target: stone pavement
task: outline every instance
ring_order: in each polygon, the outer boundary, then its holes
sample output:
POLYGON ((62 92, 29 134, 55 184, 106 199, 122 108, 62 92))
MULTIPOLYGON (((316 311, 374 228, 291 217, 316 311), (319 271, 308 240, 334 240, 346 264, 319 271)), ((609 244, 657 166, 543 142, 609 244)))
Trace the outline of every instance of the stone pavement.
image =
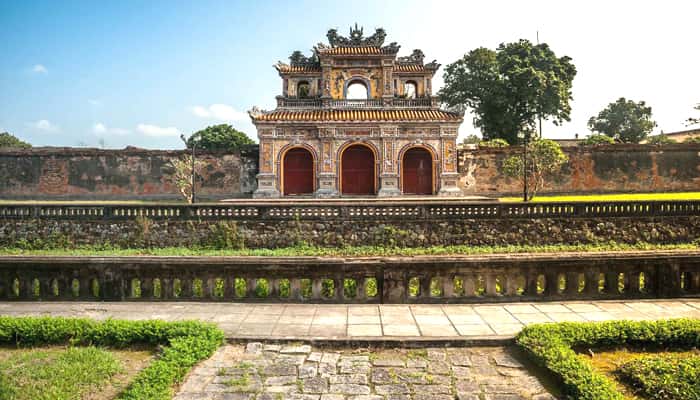
POLYGON ((394 340, 510 339, 527 324, 566 321, 600 321, 618 319, 642 320, 685 317, 700 318, 700 299, 549 302, 497 304, 447 305, 436 304, 432 305, 343 305, 162 302, 0 302, 0 315, 46 315, 96 318, 185 320, 194 319, 214 322, 224 330, 228 338, 251 339, 329 339, 394 340))
POLYGON ((431 348, 410 349, 384 348, 320 348, 297 344, 285 345, 250 342, 246 344, 228 345, 220 348, 214 356, 195 367, 185 380, 174 400, 281 400, 285 399, 302 400, 544 400, 556 399, 545 388, 539 379, 531 374, 514 349, 509 347, 431 348))

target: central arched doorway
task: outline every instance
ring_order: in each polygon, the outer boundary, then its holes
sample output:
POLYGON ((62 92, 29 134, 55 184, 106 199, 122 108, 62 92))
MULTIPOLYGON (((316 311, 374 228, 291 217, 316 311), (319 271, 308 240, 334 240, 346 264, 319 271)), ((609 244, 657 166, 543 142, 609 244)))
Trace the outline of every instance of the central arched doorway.
POLYGON ((402 173, 402 184, 403 194, 433 195, 433 167, 432 156, 430 152, 424 148, 418 147, 414 147, 406 151, 403 156, 402 173))
POLYGON ((312 194, 314 190, 314 164, 312 154, 306 149, 298 147, 289 150, 284 154, 283 167, 283 191, 284 195, 299 195, 312 194))
POLYGON ((359 144, 348 146, 343 152, 341 158, 341 188, 342 194, 353 195, 372 195, 376 194, 375 179, 375 156, 373 151, 367 146, 359 144))

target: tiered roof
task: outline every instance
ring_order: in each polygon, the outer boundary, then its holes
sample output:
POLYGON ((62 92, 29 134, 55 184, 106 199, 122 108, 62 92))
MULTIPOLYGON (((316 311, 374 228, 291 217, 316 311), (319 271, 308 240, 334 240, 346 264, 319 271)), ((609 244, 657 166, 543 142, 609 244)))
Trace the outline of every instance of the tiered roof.
POLYGON ((308 121, 319 122, 323 121, 334 122, 367 121, 378 122, 393 121, 419 121, 452 122, 461 121, 463 117, 461 114, 440 110, 417 110, 411 109, 389 110, 352 110, 329 109, 325 110, 307 110, 299 111, 277 110, 265 113, 251 114, 254 121, 308 121))

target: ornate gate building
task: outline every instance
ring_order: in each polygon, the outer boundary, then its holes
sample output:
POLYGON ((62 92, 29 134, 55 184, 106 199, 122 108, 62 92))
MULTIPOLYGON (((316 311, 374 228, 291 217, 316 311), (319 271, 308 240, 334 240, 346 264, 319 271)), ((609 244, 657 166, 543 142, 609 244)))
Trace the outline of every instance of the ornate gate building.
POLYGON ((330 45, 318 44, 309 58, 298 51, 293 52, 289 64, 279 62, 275 66, 282 80, 282 95, 277 96, 277 109, 265 112, 254 107, 249 113, 257 129, 260 145, 258 184, 254 197, 274 197, 304 195, 322 197, 361 195, 394 196, 411 194, 448 196, 459 195, 457 166, 456 135, 464 115, 439 109, 437 98, 432 95, 432 79, 440 65, 435 62, 425 63, 423 52, 417 49, 407 57, 397 57, 400 46, 395 43, 384 45, 385 32, 381 28, 367 38, 356 25, 347 37, 340 36, 333 28, 326 34, 330 45))

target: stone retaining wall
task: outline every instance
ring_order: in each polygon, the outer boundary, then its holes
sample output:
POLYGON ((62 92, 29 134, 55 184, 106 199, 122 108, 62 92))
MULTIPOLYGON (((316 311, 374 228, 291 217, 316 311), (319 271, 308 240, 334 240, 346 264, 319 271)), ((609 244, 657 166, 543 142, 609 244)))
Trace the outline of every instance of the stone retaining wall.
POLYGON ((65 220, 43 219, 0 220, 0 246, 41 247, 52 245, 68 248, 81 245, 101 245, 121 247, 218 246, 222 243, 232 243, 250 248, 271 248, 291 246, 303 243, 322 246, 365 245, 412 247, 435 245, 531 245, 593 243, 604 241, 664 243, 680 243, 700 239, 700 216, 680 217, 616 218, 568 218, 415 220, 411 219, 380 221, 370 219, 358 220, 240 220, 236 221, 216 220, 152 220, 145 218, 126 220, 65 220))

